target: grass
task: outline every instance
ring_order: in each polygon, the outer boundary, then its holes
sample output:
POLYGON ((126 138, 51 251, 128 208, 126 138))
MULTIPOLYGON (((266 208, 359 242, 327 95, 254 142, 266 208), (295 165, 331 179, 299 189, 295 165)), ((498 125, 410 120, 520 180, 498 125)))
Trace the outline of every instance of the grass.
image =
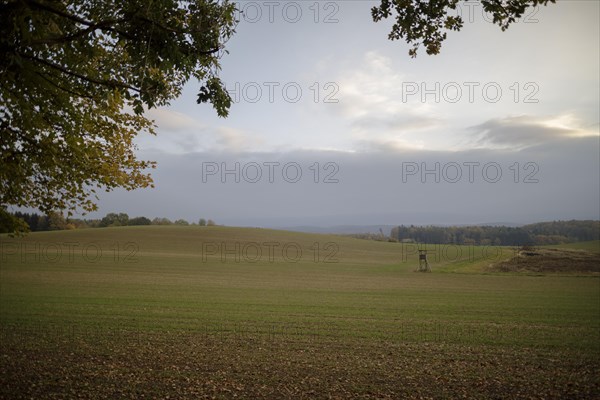
POLYGON ((600 243, 599 239, 594 241, 590 241, 570 243, 552 246, 545 246, 548 247, 560 248, 575 249, 584 250, 595 253, 600 253, 600 243))
MULTIPOLYGON (((597 373, 600 363, 600 282, 597 276, 577 276, 482 273, 491 261, 512 256, 511 249, 458 246, 428 246, 432 274, 413 273, 418 263, 416 246, 332 236, 247 228, 151 226, 34 233, 23 239, 0 238, 0 324, 2 339, 0 398, 69 396, 67 390, 74 390, 86 397, 109 398, 116 394, 125 397, 233 397, 377 397, 559 397, 586 398, 600 395, 597 373), (115 382, 107 389, 103 374, 113 376, 115 382), (71 380, 55 384, 67 375, 71 380)), ((582 245, 592 250, 599 242, 582 245)))

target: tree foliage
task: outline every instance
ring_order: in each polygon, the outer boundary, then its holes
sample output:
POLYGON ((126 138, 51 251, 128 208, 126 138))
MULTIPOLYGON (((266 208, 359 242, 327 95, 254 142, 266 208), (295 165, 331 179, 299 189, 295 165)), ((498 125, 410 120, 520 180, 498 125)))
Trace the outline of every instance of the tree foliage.
POLYGON ((154 133, 153 124, 143 113, 148 108, 166 105, 180 94, 184 84, 192 77, 200 82, 198 102, 211 102, 219 116, 227 116, 231 100, 218 75, 225 44, 235 30, 235 6, 227 0, 191 0, 183 1, 161 0, 113 0, 91 1, 1 0, 0 5, 0 174, 0 221, 15 230, 24 227, 7 212, 7 206, 36 208, 45 213, 57 210, 72 211, 81 207, 85 212, 95 210, 96 189, 110 190, 119 187, 129 190, 152 185, 152 180, 147 171, 155 163, 136 159, 134 139, 138 133, 154 133))
MULTIPOLYGON (((447 31, 459 31, 463 26, 463 17, 455 12, 460 3, 475 3, 474 1, 456 0, 381 0, 380 5, 372 8, 372 17, 375 23, 393 16, 395 21, 388 36, 390 40, 404 39, 412 47, 409 51, 410 57, 416 57, 419 47, 424 46, 428 55, 439 54, 443 42, 447 37, 447 31)), ((499 25, 503 32, 513 23, 523 16, 528 8, 555 2, 557 0, 480 0, 483 11, 491 15, 493 23, 499 25)))

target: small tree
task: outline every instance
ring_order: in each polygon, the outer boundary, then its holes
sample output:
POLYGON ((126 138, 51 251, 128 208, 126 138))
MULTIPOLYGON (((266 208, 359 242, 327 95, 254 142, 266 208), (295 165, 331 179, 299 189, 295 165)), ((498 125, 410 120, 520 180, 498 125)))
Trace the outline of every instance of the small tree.
POLYGON ((207 226, 214 226, 216 225, 214 221, 212 219, 208 219, 207 224, 207 226))
POLYGON ((131 226, 150 225, 151 225, 152 221, 149 219, 143 216, 139 217, 136 217, 129 220, 129 225, 131 226))
POLYGON ((55 212, 50 212, 47 217, 48 221, 48 229, 51 230, 63 230, 67 229, 67 223, 63 215, 59 213, 55 212))
POLYGON ((179 219, 174 222, 175 225, 187 226, 189 225, 188 221, 187 221, 184 219, 179 219))
POLYGON ((159 217, 152 219, 152 225, 172 225, 172 222, 167 218, 157 218, 159 217))
POLYGON ((207 222, 206 219, 202 218, 201 217, 198 224, 201 226, 206 226, 207 222))
POLYGON ((118 213, 120 214, 113 213, 109 213, 101 220, 100 225, 101 227, 120 226, 127 226, 129 223, 129 218, 128 214, 124 213, 118 213))

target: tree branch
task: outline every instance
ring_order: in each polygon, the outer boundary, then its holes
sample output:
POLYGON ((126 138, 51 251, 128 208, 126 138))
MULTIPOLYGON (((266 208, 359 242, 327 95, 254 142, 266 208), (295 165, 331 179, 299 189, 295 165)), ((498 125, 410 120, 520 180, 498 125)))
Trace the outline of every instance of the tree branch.
POLYGON ((59 85, 40 72, 36 70, 36 74, 53 86, 60 90, 64 91, 74 96, 79 97, 87 98, 93 100, 95 100, 93 96, 75 92, 59 85))
POLYGON ((112 88, 118 88, 116 87, 132 90, 139 93, 144 93, 141 89, 128 85, 119 81, 111 80, 105 80, 97 79, 80 74, 69 70, 60 65, 51 62, 43 59, 20 52, 17 53, 23 57, 50 67, 63 73, 94 84, 105 86, 112 88))
MULTIPOLYGON (((27 4, 84 25, 88 27, 84 30, 72 35, 54 39, 49 39, 31 42, 31 44, 50 44, 67 42, 78 36, 88 33, 96 29, 104 30, 116 33, 126 38, 131 40, 135 39, 128 33, 116 28, 112 25, 117 23, 124 22, 126 19, 116 19, 103 21, 96 23, 85 19, 62 10, 51 7, 33 0, 26 0, 27 4)), ((188 31, 184 31, 169 27, 162 24, 143 15, 135 13, 134 17, 159 28, 164 31, 181 35, 190 33, 188 31)), ((204 51, 198 51, 203 55, 211 55, 221 50, 219 47, 204 51)), ((190 29, 190 32, 204 32, 201 30, 196 30, 190 29)))
POLYGON ((95 25, 94 23, 85 19, 69 13, 68 12, 51 7, 46 4, 40 3, 36 1, 30 0, 26 0, 27 4, 36 8, 44 10, 71 20, 87 26, 95 25))
POLYGON ((134 39, 128 33, 111 26, 117 23, 124 22, 124 19, 115 19, 96 22, 89 21, 85 19, 62 10, 51 7, 46 4, 44 4, 31 0, 27 0, 26 3, 31 6, 54 14, 73 21, 81 24, 87 26, 90 31, 97 29, 105 30, 117 33, 129 39, 134 39))

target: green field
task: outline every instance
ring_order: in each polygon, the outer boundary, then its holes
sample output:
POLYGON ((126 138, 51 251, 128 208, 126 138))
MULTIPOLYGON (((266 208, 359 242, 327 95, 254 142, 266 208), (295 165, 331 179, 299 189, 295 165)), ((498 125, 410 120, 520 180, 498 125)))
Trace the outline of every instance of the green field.
MULTIPOLYGON (((416 245, 362 240, 346 237, 244 228, 151 226, 32 233, 22 240, 0 236, 0 398, 167 398, 349 398, 457 398, 600 398, 600 277, 576 273, 539 275, 490 273, 485 270, 490 263, 513 256, 514 248, 429 245, 430 274, 413 272, 418 264, 416 245)), ((598 242, 580 245, 586 250, 598 250, 598 242)))

